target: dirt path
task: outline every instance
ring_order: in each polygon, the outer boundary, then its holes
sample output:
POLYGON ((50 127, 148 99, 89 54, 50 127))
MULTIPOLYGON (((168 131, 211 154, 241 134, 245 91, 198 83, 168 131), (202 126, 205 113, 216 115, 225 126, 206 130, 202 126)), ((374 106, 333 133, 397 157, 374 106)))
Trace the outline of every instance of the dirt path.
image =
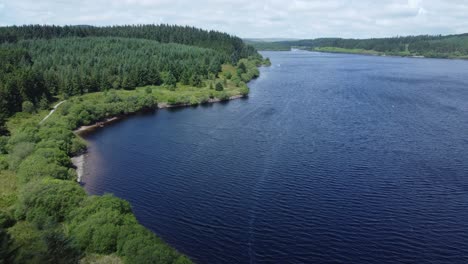
POLYGON ((61 104, 65 102, 67 100, 63 100, 65 101, 62 101, 56 104, 47 116, 38 123, 41 124, 51 116, 61 104))

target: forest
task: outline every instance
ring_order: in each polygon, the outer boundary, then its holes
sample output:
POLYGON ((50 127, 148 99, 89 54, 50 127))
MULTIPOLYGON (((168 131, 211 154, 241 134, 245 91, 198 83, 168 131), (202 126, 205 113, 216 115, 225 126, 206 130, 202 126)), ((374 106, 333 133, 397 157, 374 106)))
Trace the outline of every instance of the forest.
POLYGON ((261 50, 265 48, 274 50, 279 49, 284 49, 284 47, 293 47, 311 50, 335 52, 360 53, 385 55, 408 56, 420 56, 436 58, 468 58, 468 34, 462 34, 458 35, 437 36, 425 35, 400 37, 382 38, 360 39, 326 38, 308 39, 293 41, 274 42, 269 44, 265 43, 249 43, 261 50))
POLYGON ((99 27, 82 25, 83 26, 65 26, 43 25, 27 25, 25 26, 18 26, 0 27, 0 43, 10 42, 11 43, 26 39, 45 39, 71 37, 111 37, 134 38, 153 40, 162 43, 175 43, 212 49, 228 55, 232 63, 242 58, 258 54, 252 46, 245 45, 242 39, 225 33, 214 31, 208 31, 188 26, 162 25, 135 25, 99 27))
POLYGON ((166 244, 161 239, 138 223, 128 202, 110 195, 88 196, 77 182, 77 175, 70 158, 86 151, 86 144, 73 130, 113 116, 126 115, 144 110, 151 111, 162 105, 196 105, 248 94, 247 82, 259 75, 258 66, 271 64, 268 59, 264 60, 253 48, 244 44, 240 39, 221 33, 185 27, 150 25, 146 26, 98 27, 78 26, 71 27, 41 26, 6 27, 0 29, 0 134, 0 263, 191 263, 191 260, 166 244), (58 100, 65 101, 47 121, 40 122, 58 100))
POLYGON ((241 39, 222 33, 191 28, 163 25, 120 26, 110 27, 69 26, 62 27, 54 26, 34 26, 24 26, 0 27, 0 40, 4 41, 0 46, 0 58, 2 62, 0 66, 0 133, 6 133, 3 125, 6 118, 16 112, 21 111, 23 102, 31 103, 37 107, 46 107, 53 96, 60 95, 67 96, 111 89, 131 89, 138 86, 166 84, 173 87, 177 82, 200 86, 201 80, 215 77, 225 63, 235 64, 242 58, 261 58, 255 49, 243 43, 241 39))

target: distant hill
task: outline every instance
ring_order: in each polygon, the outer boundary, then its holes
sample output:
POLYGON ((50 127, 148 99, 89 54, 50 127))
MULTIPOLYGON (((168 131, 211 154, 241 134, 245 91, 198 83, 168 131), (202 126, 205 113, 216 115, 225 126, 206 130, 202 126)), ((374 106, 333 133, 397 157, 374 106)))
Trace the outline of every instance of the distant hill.
POLYGON ((329 38, 308 39, 289 41, 261 42, 257 42, 249 43, 259 50, 286 50, 292 47, 317 51, 352 53, 359 53, 381 55, 412 56, 419 56, 439 58, 461 58, 468 59, 468 33, 456 35, 427 35, 385 38, 357 39, 329 38))
POLYGON ((247 42, 274 42, 291 41, 297 41, 301 39, 293 38, 244 38, 244 41, 247 42))
POLYGON ((286 43, 298 41, 300 40, 284 39, 275 39, 271 38, 273 39, 244 39, 244 42, 248 45, 253 46, 256 50, 260 50, 267 51, 265 50, 276 51, 285 51, 290 50, 290 45, 286 43))

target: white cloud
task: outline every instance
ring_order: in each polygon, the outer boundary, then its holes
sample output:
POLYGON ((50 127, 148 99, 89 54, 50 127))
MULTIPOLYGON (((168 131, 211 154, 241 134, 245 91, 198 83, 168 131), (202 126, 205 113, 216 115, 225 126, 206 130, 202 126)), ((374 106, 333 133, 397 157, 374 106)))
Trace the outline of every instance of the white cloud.
POLYGON ((280 37, 307 38, 336 36, 345 37, 377 37, 416 34, 444 34, 468 32, 468 0, 361 0, 357 1, 341 0, 228 0, 201 0, 197 1, 183 0, 20 0, 0 0, 0 24, 8 25, 17 24, 90 24, 95 25, 161 23, 189 25, 209 29, 224 31, 244 37, 280 37))

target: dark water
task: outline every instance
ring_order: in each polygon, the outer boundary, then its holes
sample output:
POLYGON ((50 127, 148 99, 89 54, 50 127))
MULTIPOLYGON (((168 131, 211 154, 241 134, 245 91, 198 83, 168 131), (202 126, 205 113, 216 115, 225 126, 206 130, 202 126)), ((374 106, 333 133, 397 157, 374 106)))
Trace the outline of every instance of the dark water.
POLYGON ((133 117, 96 132, 87 138, 91 144, 84 181, 86 190, 93 194, 112 193, 130 201, 140 222, 162 237, 170 244, 200 263, 468 263, 468 61, 460 61, 323 54, 303 52, 273 52, 264 54, 272 58, 272 68, 263 68, 259 79, 250 83, 251 94, 249 99, 203 107, 172 110, 161 110, 154 114, 133 117))

